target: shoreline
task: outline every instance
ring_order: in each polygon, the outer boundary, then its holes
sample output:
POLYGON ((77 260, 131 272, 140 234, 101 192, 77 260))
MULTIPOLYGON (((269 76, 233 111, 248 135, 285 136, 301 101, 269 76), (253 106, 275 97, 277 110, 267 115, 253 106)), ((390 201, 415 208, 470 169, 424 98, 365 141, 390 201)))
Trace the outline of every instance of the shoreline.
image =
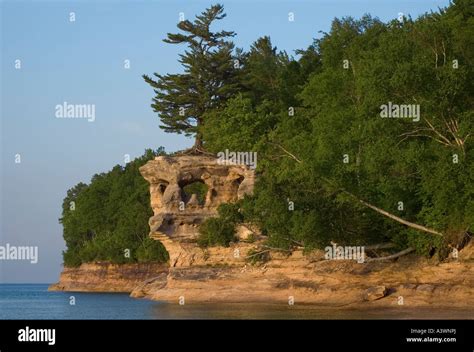
POLYGON ((49 285, 48 291, 83 292, 105 292, 130 293, 139 284, 150 278, 161 276, 165 280, 168 270, 167 264, 159 263, 144 263, 122 264, 100 263, 85 263, 78 267, 65 267, 60 274, 59 282, 49 285))
POLYGON ((51 285, 49 290, 84 292, 128 292, 132 298, 142 298, 179 305, 183 304, 275 304, 279 306, 301 306, 330 309, 378 309, 421 308, 473 310, 474 304, 474 245, 460 252, 460 258, 439 262, 411 255, 401 258, 394 262, 373 262, 360 264, 353 261, 324 261, 295 250, 289 257, 274 255, 271 261, 258 266, 241 263, 232 265, 214 264, 169 268, 163 265, 126 264, 127 268, 109 264, 84 264, 78 269, 66 268, 59 283, 51 285))

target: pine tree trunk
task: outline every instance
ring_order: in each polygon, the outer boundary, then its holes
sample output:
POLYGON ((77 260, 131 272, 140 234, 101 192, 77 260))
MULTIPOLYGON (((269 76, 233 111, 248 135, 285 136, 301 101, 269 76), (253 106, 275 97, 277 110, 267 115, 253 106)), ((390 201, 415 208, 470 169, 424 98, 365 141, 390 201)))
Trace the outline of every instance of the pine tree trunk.
POLYGON ((196 121, 197 123, 196 129, 197 129, 195 137, 195 141, 194 145, 192 149, 196 151, 203 151, 203 146, 202 135, 199 130, 201 123, 202 125, 202 119, 198 117, 196 121))
POLYGON ((198 150, 203 150, 203 146, 202 137, 200 134, 201 133, 196 133, 195 142, 193 148, 193 149, 198 150))

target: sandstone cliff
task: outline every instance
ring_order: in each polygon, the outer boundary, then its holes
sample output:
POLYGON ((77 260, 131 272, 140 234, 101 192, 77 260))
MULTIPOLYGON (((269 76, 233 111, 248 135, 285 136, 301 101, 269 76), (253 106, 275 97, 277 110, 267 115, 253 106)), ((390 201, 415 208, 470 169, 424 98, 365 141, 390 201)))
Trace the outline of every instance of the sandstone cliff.
MULTIPOLYGON (((216 158, 204 155, 184 155, 175 157, 167 156, 157 157, 140 168, 140 172, 150 184, 151 205, 154 214, 150 219, 150 237, 160 241, 165 245, 170 257, 170 264, 133 264, 121 265, 85 263, 78 268, 64 268, 58 283, 51 286, 50 290, 117 292, 131 292, 135 286, 150 279, 159 284, 165 281, 169 266, 174 267, 205 264, 210 254, 214 263, 225 262, 216 250, 204 251, 196 246, 199 225, 206 219, 217 214, 217 208, 221 203, 233 202, 252 192, 254 184, 254 171, 244 165, 224 165, 216 158), (204 202, 200 203, 195 194, 186 194, 183 188, 197 181, 208 186, 204 202)), ((246 231, 240 228, 241 233, 246 231)))
MULTIPOLYGON (((295 304, 316 304, 331 307, 361 308, 366 307, 426 307, 467 308, 473 310, 474 304, 474 245, 460 252, 460 259, 451 259, 442 263, 436 263, 414 255, 401 258, 396 262, 381 262, 359 263, 352 261, 324 260, 321 252, 305 255, 300 251, 295 251, 290 256, 277 253, 272 254, 273 258, 267 263, 255 266, 237 261, 232 264, 213 263, 212 259, 208 260, 208 265, 194 265, 187 267, 171 268, 166 282, 152 280, 137 287, 132 293, 132 297, 142 297, 176 304, 183 298, 186 304, 244 302, 276 303, 288 305, 292 299, 295 304)), ((221 256, 227 252, 229 258, 234 248, 216 250, 221 256)))
POLYGON ((150 220, 150 236, 164 244, 170 255, 170 263, 166 265, 148 264, 115 265, 103 264, 83 264, 80 268, 64 270, 59 283, 51 288, 62 290, 131 292, 131 296, 175 303, 181 301, 186 303, 243 302, 249 303, 310 304, 339 307, 419 307, 423 306, 446 307, 474 307, 474 243, 459 251, 459 257, 439 263, 412 255, 398 258, 396 262, 370 262, 358 263, 352 260, 325 260, 322 250, 304 254, 301 250, 286 252, 266 250, 266 262, 256 265, 249 264, 251 258, 264 247, 265 239, 254 229, 242 225, 236 229, 241 240, 226 247, 198 248, 196 241, 200 224, 209 217, 217 215, 217 206, 224 202, 233 202, 252 192, 255 180, 254 172, 244 165, 220 165, 214 157, 193 156, 158 157, 144 165, 139 171, 150 184, 151 205, 154 213, 150 220), (184 187, 194 182, 202 182, 208 187, 204 202, 199 203, 196 196, 184 193, 184 187))
POLYGON ((180 156, 176 157, 158 157, 144 165, 139 171, 150 184, 151 204, 155 215, 150 220, 150 236, 161 241, 170 254, 170 267, 167 280, 149 280, 136 287, 130 295, 175 303, 181 300, 187 303, 225 302, 304 303, 312 303, 328 305, 419 306, 432 305, 448 307, 474 305, 473 248, 462 250, 462 256, 443 263, 433 263, 416 256, 403 257, 394 262, 377 262, 359 263, 349 260, 325 260, 323 254, 317 251, 305 256, 300 249, 290 253, 266 251, 269 261, 261 265, 254 266, 247 263, 255 251, 261 250, 264 241, 255 231, 252 237, 258 241, 251 243, 240 241, 227 248, 219 247, 201 249, 195 244, 199 226, 203 220, 216 214, 217 206, 224 202, 232 202, 253 191, 255 174, 248 167, 240 165, 220 165, 215 158, 204 156, 180 156), (195 196, 185 194, 182 187, 193 182, 204 182, 208 187, 205 202, 198 205, 195 196))
POLYGON ((196 241, 200 224, 206 219, 217 214, 217 209, 220 204, 234 202, 253 191, 255 180, 254 171, 245 165, 231 165, 223 164, 213 157, 202 155, 185 155, 176 157, 160 156, 155 158, 140 168, 140 172, 150 184, 150 200, 154 215, 149 219, 150 231, 150 237, 161 241, 169 253, 171 267, 192 265, 199 252, 195 250, 197 246, 196 241), (200 205, 195 194, 187 195, 184 191, 184 187, 197 182, 207 185, 207 191, 204 202, 200 205))
POLYGON ((48 290, 57 291, 74 291, 97 292, 130 292, 139 284, 150 279, 157 281, 161 280, 165 281, 168 273, 168 268, 166 264, 143 264, 139 263, 133 264, 128 264, 88 263, 76 268, 64 268, 60 276, 59 282, 50 286, 48 290))

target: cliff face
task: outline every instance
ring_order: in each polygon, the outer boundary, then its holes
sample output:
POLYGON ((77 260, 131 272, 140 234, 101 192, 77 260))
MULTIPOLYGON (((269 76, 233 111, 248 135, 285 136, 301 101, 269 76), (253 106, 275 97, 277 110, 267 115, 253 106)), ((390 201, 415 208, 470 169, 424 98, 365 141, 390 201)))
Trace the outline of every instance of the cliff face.
POLYGON ((255 266, 248 264, 249 257, 262 250, 263 240, 254 234, 258 241, 251 243, 243 241, 233 244, 228 248, 218 247, 202 249, 196 245, 199 227, 203 220, 216 214, 218 205, 222 203, 234 202, 245 194, 253 192, 254 178, 253 170, 241 165, 220 165, 214 158, 199 156, 181 156, 177 157, 158 157, 139 168, 142 175, 150 184, 151 203, 154 215, 150 220, 150 236, 161 241, 170 254, 170 267, 167 279, 149 280, 136 287, 130 295, 175 303, 182 301, 189 303, 210 302, 273 302, 287 304, 291 302, 333 305, 365 304, 370 301, 374 305, 399 305, 399 296, 404 297, 404 305, 428 305, 435 301, 438 305, 451 306, 468 301, 474 304, 473 264, 462 261, 441 264, 436 267, 420 258, 402 258, 396 263, 359 263, 352 261, 325 260, 323 254, 315 252, 311 255, 304 255, 300 250, 289 253, 266 251, 268 262, 255 266), (183 188, 194 182, 203 182, 209 187, 203 204, 199 204, 195 195, 186 195, 183 188))
POLYGON ((379 262, 359 263, 349 260, 324 260, 324 253, 316 252, 304 256, 301 250, 285 253, 266 250, 268 262, 255 266, 248 264, 248 258, 264 248, 264 240, 254 233, 252 237, 258 241, 251 243, 240 241, 227 248, 217 247, 202 249, 195 244, 199 226, 203 220, 216 214, 218 205, 224 202, 232 202, 253 191, 254 171, 242 165, 220 165, 214 158, 199 156, 181 156, 176 157, 158 157, 144 165, 139 171, 150 184, 151 204, 155 215, 150 220, 150 236, 161 241, 170 254, 170 268, 167 280, 149 280, 137 286, 130 295, 175 303, 230 302, 257 302, 291 304, 292 299, 296 303, 312 303, 337 306, 346 305, 370 304, 376 306, 416 306, 431 305, 452 307, 474 305, 474 288, 473 263, 468 254, 470 250, 464 250, 462 256, 449 262, 434 264, 416 256, 401 258, 396 262, 379 262), (193 182, 203 182, 209 187, 204 204, 198 204, 195 195, 186 195, 182 188, 193 182), (402 296, 403 305, 399 303, 402 296))
MULTIPOLYGON (((201 155, 185 155, 176 157, 160 156, 141 167, 140 172, 150 184, 151 205, 154 215, 149 219, 151 237, 162 242, 169 253, 170 264, 127 264, 123 265, 84 263, 78 268, 64 268, 58 283, 51 286, 50 290, 112 292, 130 292, 136 287, 153 283, 154 287, 165 287, 169 268, 196 266, 213 264, 230 264, 241 263, 248 246, 242 249, 242 255, 228 248, 224 249, 215 248, 207 250, 200 249, 196 244, 199 226, 205 219, 216 215, 218 206, 223 203, 233 202, 252 192, 254 185, 254 171, 244 165, 223 165, 217 158, 201 155), (207 191, 204 202, 199 201, 196 194, 186 194, 183 188, 196 182, 207 185, 207 191)), ((239 233, 247 236, 249 231, 239 227, 239 233)))
POLYGON ((151 279, 155 281, 165 281, 168 273, 168 264, 147 263, 125 264, 91 263, 86 263, 77 268, 64 268, 60 276, 59 282, 50 286, 49 290, 56 291, 75 291, 98 292, 130 292, 139 284, 151 279))
POLYGON ((254 178, 253 171, 244 166, 218 164, 216 159, 199 156, 182 156, 178 157, 159 157, 149 162, 139 170, 150 184, 151 202, 154 214, 150 221, 150 236, 163 242, 170 255, 170 264, 136 264, 122 265, 100 264, 84 264, 79 268, 65 268, 60 280, 52 289, 74 291, 131 292, 131 297, 141 297, 174 303, 233 302, 256 302, 290 304, 307 303, 338 307, 342 306, 405 307, 433 306, 438 307, 474 307, 474 244, 465 247, 459 254, 459 258, 452 258, 442 263, 435 263, 416 256, 401 257, 395 262, 373 262, 359 263, 353 260, 325 260, 323 250, 304 254, 299 249, 291 253, 270 251, 259 234, 243 226, 237 229, 240 241, 227 247, 199 248, 196 243, 199 226, 205 219, 216 214, 218 205, 224 202, 233 202, 253 190, 254 178), (205 201, 200 205, 195 195, 187 195, 182 188, 194 182, 204 182, 208 187, 205 201), (250 265, 249 260, 264 248, 267 262, 257 265, 250 265))
MULTIPOLYGON (((186 267, 171 268, 166 282, 150 281, 138 286, 130 296, 146 298, 178 304, 180 301, 186 304, 201 303, 273 303, 286 305, 297 304, 318 304, 326 307, 365 308, 374 307, 399 309, 417 307, 429 307, 462 308, 472 311, 474 304, 474 245, 460 252, 460 258, 454 258, 442 263, 434 263, 428 260, 414 255, 400 258, 395 262, 380 262, 360 263, 348 260, 324 260, 324 252, 316 252, 305 256, 300 250, 287 255, 272 252, 272 259, 264 264, 255 266, 236 261, 232 264, 213 264, 215 257, 211 256, 207 265, 193 265, 186 267)), ((216 250, 222 258, 227 249, 216 250)), ((228 248, 226 253, 230 255, 232 248, 228 248)))
POLYGON ((201 251, 196 251, 196 240, 200 224, 206 219, 217 214, 217 209, 220 204, 234 202, 246 195, 253 192, 255 177, 254 171, 245 165, 227 165, 212 157, 200 155, 183 155, 174 157, 160 156, 150 161, 140 168, 140 172, 150 184, 151 205, 154 215, 149 219, 150 231, 150 237, 161 241, 169 253, 171 267, 185 267, 193 264, 201 251), (204 201, 200 204, 196 194, 186 194, 183 188, 197 182, 207 185, 207 191, 204 201))

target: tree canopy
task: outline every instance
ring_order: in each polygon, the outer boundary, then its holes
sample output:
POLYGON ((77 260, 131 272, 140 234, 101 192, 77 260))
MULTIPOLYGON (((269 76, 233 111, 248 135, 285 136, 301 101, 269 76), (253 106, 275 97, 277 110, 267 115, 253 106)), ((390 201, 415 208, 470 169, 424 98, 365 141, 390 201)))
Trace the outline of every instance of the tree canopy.
POLYGON ((239 66, 238 61, 234 62, 233 50, 235 45, 227 39, 233 37, 236 33, 229 31, 212 32, 210 27, 213 23, 226 17, 223 6, 218 4, 207 9, 192 22, 188 20, 184 20, 178 23, 177 27, 184 33, 168 34, 164 42, 171 44, 184 44, 188 47, 178 60, 184 68, 184 73, 162 75, 154 72, 155 79, 143 74, 144 80, 153 88, 156 95, 151 106, 158 114, 162 123, 161 128, 168 132, 183 133, 187 136, 195 135, 195 148, 202 148, 202 140, 199 128, 203 121, 205 113, 220 106, 236 91, 237 85, 236 75, 238 71, 235 66, 239 66))
POLYGON ((128 163, 124 167, 117 165, 109 172, 94 175, 89 185, 81 182, 69 190, 63 202, 63 210, 60 222, 63 226, 63 234, 67 248, 63 254, 65 266, 76 266, 82 263, 100 261, 118 263, 149 262, 150 261, 165 262, 168 256, 166 251, 159 241, 155 241, 148 237, 149 230, 148 221, 152 213, 150 205, 149 186, 138 171, 139 167, 155 157, 164 153, 163 149, 153 151, 149 149, 145 151, 144 155, 128 163))
MULTIPOLYGON (((182 21, 177 26, 184 34, 168 34, 167 43, 186 44, 188 48, 179 58, 185 72, 181 74, 155 75, 156 80, 143 76, 156 92, 152 107, 159 115, 165 131, 196 135, 196 145, 214 153, 225 150, 258 152, 258 179, 254 195, 239 202, 238 207, 220 207, 219 219, 208 220, 201 229, 200 246, 226 245, 233 240, 232 226, 243 221, 257 224, 273 247, 289 248, 297 243, 307 248, 323 247, 332 242, 351 245, 364 245, 389 241, 401 248, 413 247, 423 254, 445 256, 448 250, 461 247, 472 234, 474 223, 474 0, 455 0, 446 8, 419 17, 396 19, 386 23, 367 15, 359 19, 350 18, 334 19, 330 30, 305 49, 297 50, 294 57, 278 50, 267 36, 257 39, 247 52, 235 49, 229 38, 235 35, 231 31, 211 32, 210 24, 225 17, 222 5, 216 5, 204 11, 194 22, 182 21), (408 116, 387 117, 381 112, 388 106, 407 112, 408 116)), ((147 184, 138 173, 138 167, 157 154, 148 150, 145 155, 123 167, 117 166, 108 173, 95 175, 89 185, 81 183, 69 190, 63 204, 62 221, 67 248, 64 254, 65 264, 72 265, 93 260, 127 261, 166 260, 166 253, 159 244, 148 239, 148 219, 151 213, 147 184), (131 259, 123 258, 123 248, 131 248, 131 259), (71 210, 70 203, 75 201, 75 210, 71 210)))
POLYGON ((389 241, 396 242, 401 247, 411 246, 426 254, 440 253, 447 248, 460 246, 472 232, 474 221, 473 105, 474 81, 472 60, 473 4, 473 0, 457 0, 445 9, 424 15, 417 19, 405 18, 384 23, 368 15, 358 19, 349 18, 335 19, 330 30, 306 49, 297 51, 298 58, 289 57, 272 46, 268 37, 258 39, 247 54, 243 72, 243 88, 221 108, 209 112, 202 128, 204 144, 208 150, 215 152, 227 149, 259 152, 258 181, 255 195, 242 204, 247 219, 257 222, 275 246, 291 246, 295 241, 309 247, 325 246, 331 241, 353 245, 389 241), (419 107, 420 115, 409 118, 382 118, 381 107, 388 104, 419 107))

